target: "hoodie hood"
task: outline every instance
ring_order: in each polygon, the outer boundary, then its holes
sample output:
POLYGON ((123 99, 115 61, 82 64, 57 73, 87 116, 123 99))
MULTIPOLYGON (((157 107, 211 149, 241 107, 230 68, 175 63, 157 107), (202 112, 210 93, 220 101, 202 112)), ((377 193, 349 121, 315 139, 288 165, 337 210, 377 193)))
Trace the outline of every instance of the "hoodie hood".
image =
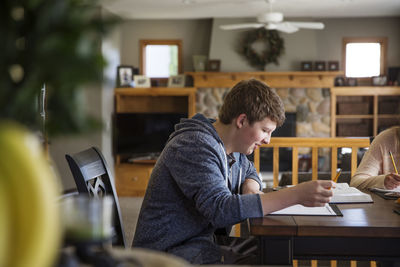
POLYGON ((168 140, 167 143, 172 139, 177 136, 183 133, 192 131, 193 132, 202 132, 207 133, 213 136, 219 143, 223 144, 223 143, 215 129, 213 125, 213 123, 217 120, 207 118, 203 115, 201 114, 197 114, 191 118, 190 119, 186 118, 181 119, 180 123, 176 124, 175 127, 175 131, 170 135, 168 140))

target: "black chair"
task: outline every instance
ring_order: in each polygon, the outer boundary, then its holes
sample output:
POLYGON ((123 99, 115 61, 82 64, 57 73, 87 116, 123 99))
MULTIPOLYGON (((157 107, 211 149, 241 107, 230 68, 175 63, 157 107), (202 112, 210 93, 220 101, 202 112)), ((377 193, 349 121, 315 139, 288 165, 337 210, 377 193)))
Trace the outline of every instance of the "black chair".
POLYGON ((126 247, 126 242, 120 210, 118 198, 115 188, 115 184, 114 179, 109 170, 105 160, 101 152, 95 146, 81 152, 71 155, 66 154, 65 156, 68 163, 76 184, 78 192, 81 194, 88 194, 94 197, 101 197, 107 195, 112 195, 114 198, 114 234, 112 242, 113 245, 126 247))

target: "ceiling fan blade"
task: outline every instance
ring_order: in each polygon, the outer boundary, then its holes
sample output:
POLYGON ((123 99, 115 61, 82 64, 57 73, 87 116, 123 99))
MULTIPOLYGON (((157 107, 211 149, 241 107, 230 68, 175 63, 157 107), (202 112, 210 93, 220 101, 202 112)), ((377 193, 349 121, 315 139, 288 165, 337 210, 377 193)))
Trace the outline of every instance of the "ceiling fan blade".
POLYGON ((219 28, 223 30, 234 30, 238 29, 255 28, 259 28, 264 26, 264 24, 258 23, 244 23, 240 24, 236 24, 220 25, 219 28))
POLYGON ((287 21, 287 23, 289 23, 295 27, 307 29, 324 29, 324 24, 320 22, 301 22, 287 21))
POLYGON ((281 31, 287 33, 293 33, 298 31, 299 29, 299 28, 287 22, 282 22, 284 23, 279 23, 275 24, 276 28, 276 30, 281 31))

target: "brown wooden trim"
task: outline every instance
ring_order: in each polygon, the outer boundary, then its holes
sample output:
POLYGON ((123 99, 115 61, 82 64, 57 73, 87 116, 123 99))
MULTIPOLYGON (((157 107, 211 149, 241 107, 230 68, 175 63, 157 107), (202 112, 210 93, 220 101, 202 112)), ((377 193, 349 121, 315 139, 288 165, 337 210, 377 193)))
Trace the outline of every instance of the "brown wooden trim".
POLYGON ((183 64, 182 57, 183 53, 182 44, 182 40, 176 39, 178 40, 171 40, 173 39, 165 40, 157 39, 159 40, 146 39, 148 40, 140 40, 140 52, 139 50, 140 58, 140 74, 142 75, 146 75, 145 70, 145 61, 146 63, 145 56, 145 49, 147 45, 177 45, 178 47, 178 74, 184 73, 183 72, 183 64))
POLYGON ((184 73, 193 77, 194 87, 224 87, 229 88, 233 86, 238 82, 246 79, 255 78, 265 82, 270 86, 276 88, 329 88, 334 86, 334 80, 336 76, 344 74, 340 71, 331 72, 333 71, 329 71, 313 72, 315 71, 307 72, 296 71, 294 72, 186 72, 184 73))
POLYGON ((370 143, 368 136, 364 138, 362 137, 354 138, 346 137, 324 138, 310 137, 312 138, 304 137, 272 137, 270 143, 261 145, 261 147, 351 147, 355 146, 360 147, 369 147, 370 143))

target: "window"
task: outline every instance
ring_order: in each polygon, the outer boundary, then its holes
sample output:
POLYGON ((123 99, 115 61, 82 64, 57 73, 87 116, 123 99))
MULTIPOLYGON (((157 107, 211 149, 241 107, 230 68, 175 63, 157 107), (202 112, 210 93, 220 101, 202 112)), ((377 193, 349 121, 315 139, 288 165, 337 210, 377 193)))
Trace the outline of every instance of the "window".
POLYGON ((385 75, 386 65, 386 60, 387 38, 343 38, 343 58, 345 75, 346 77, 365 78, 377 76, 385 75))
POLYGON ((140 47, 141 51, 140 56, 141 74, 145 75, 152 78, 168 78, 169 76, 176 75, 182 72, 181 55, 182 51, 181 46, 181 40, 140 40, 140 47))

